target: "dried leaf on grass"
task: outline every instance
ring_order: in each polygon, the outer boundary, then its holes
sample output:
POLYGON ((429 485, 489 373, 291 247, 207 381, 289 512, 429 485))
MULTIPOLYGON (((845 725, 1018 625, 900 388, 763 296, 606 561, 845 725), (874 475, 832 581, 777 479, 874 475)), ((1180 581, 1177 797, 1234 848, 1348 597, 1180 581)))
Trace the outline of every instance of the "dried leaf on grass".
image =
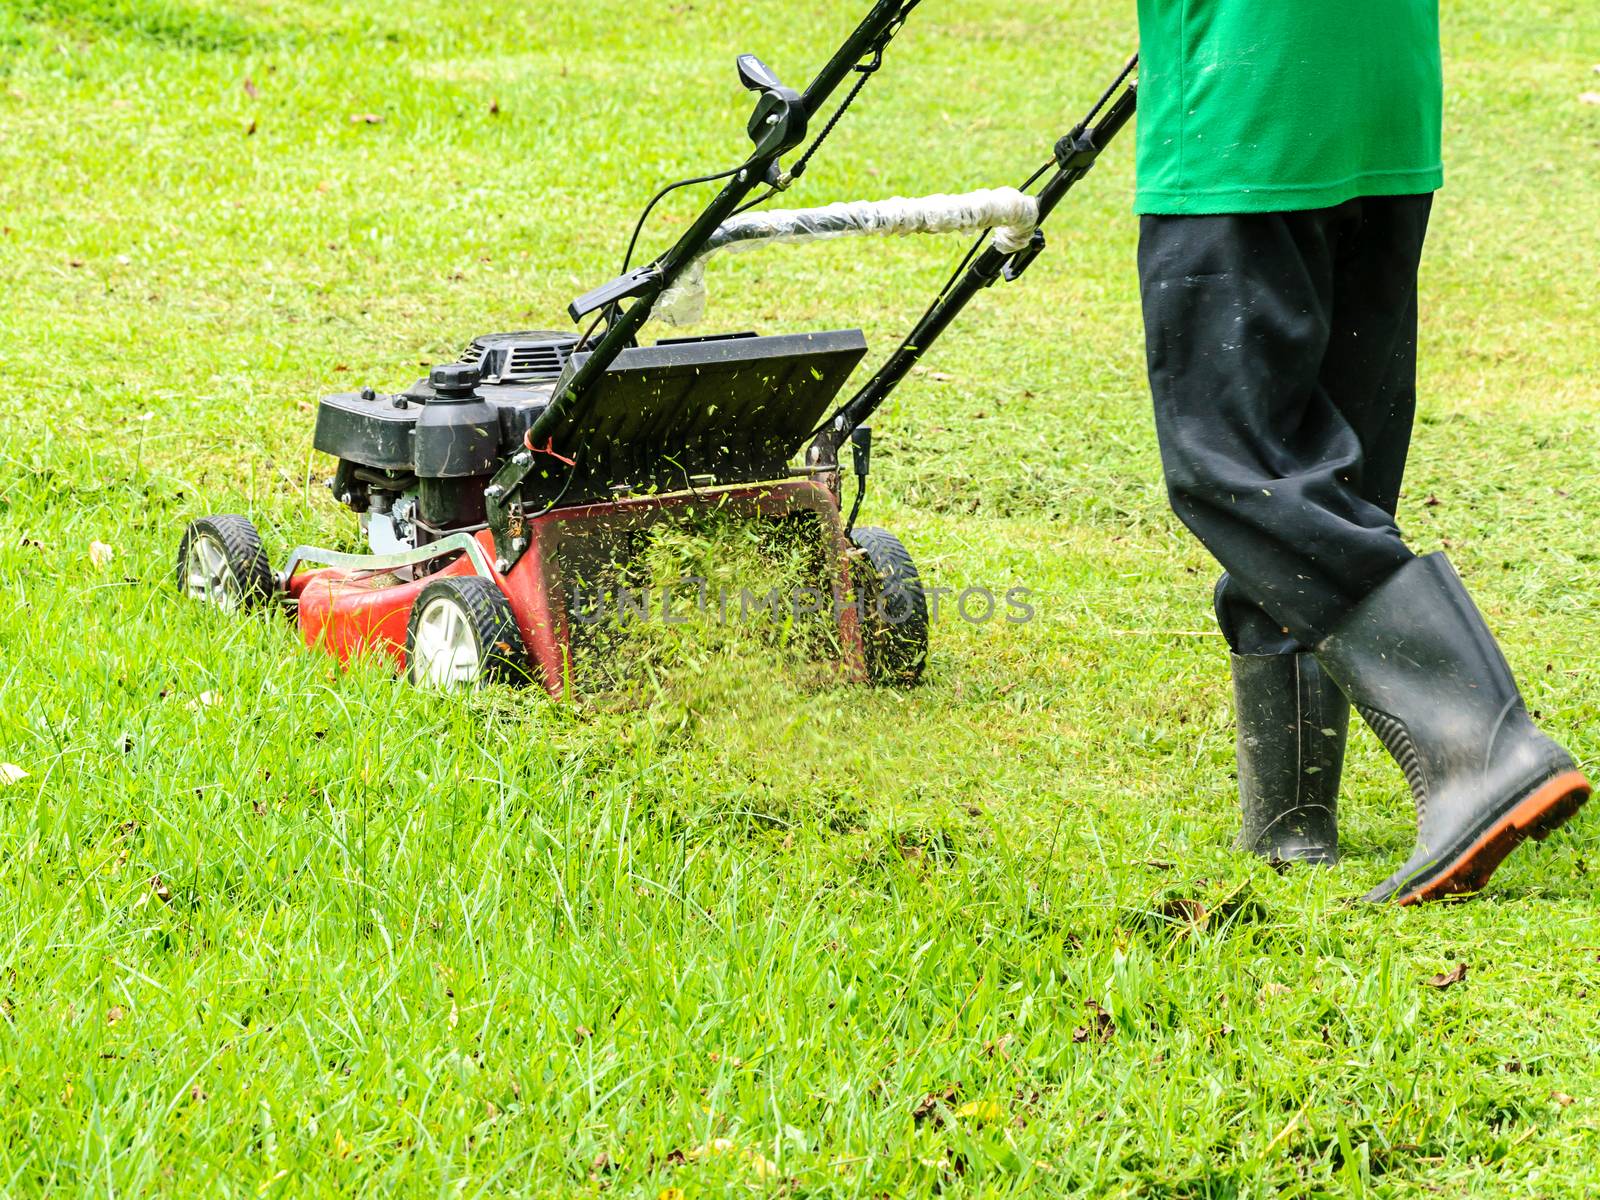
POLYGON ((1075 1044, 1082 1044, 1093 1040, 1103 1044, 1110 1041, 1115 1033, 1115 1022, 1111 1014, 1094 1000, 1089 1000, 1084 1003, 1090 1014, 1090 1023, 1073 1029, 1072 1040, 1075 1044))
POLYGON ((150 879, 148 890, 142 894, 134 904, 135 909, 140 908, 149 903, 152 897, 166 904, 171 905, 172 897, 170 890, 158 874, 150 879))
POLYGON ((1460 961, 1449 971, 1436 974, 1423 981, 1426 986, 1441 990, 1447 989, 1464 980, 1467 976, 1469 967, 1465 961, 1460 961))
POLYGON ((1157 909, 1158 913, 1169 920, 1199 926, 1203 925, 1210 911, 1204 903, 1195 899, 1183 897, 1173 897, 1162 902, 1157 909))
MULTIPOLYGON (((1175 928, 1179 937, 1214 931, 1231 920, 1246 921, 1259 919, 1266 914, 1265 907, 1254 897, 1250 881, 1246 880, 1218 895, 1204 897, 1167 892, 1158 896, 1149 909, 1144 910, 1142 923, 1148 927, 1153 923, 1158 927, 1175 928)), ((1188 887, 1201 888, 1206 886, 1204 881, 1196 881, 1188 887)))
POLYGON ((926 1093, 912 1110, 913 1120, 919 1124, 924 1123, 935 1116, 941 1106, 953 1106, 959 1098, 959 1090, 953 1083, 938 1091, 926 1093))

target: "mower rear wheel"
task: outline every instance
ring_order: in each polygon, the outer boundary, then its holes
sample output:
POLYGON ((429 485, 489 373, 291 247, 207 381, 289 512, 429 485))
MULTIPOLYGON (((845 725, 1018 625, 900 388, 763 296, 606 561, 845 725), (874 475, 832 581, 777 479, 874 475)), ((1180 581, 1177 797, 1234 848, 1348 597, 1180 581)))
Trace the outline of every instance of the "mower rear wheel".
POLYGON ((177 559, 177 582, 186 595, 229 611, 260 606, 272 598, 275 588, 272 572, 258 532, 250 521, 239 515, 222 515, 199 518, 189 524, 180 543, 177 559))
POLYGON ((929 641, 929 617, 926 594, 912 558, 898 538, 879 527, 857 527, 850 536, 860 554, 852 570, 868 676, 873 685, 907 687, 919 683, 927 661, 929 641))
POLYGON ((423 588, 412 609, 406 634, 407 674, 413 684, 440 690, 474 689, 493 683, 524 683, 529 677, 527 654, 509 601, 494 582, 480 577, 451 576, 431 581, 423 588))

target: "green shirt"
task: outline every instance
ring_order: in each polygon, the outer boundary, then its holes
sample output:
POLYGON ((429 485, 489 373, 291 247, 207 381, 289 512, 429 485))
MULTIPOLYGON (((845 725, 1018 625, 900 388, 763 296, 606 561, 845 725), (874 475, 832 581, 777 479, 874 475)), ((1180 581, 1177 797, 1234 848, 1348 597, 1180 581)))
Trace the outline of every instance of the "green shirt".
POLYGON ((1282 211, 1333 206, 1360 195, 1425 194, 1442 186, 1441 137, 1442 88, 1437 0, 1138 0, 1141 52, 1138 106, 1137 213, 1194 214, 1282 211))

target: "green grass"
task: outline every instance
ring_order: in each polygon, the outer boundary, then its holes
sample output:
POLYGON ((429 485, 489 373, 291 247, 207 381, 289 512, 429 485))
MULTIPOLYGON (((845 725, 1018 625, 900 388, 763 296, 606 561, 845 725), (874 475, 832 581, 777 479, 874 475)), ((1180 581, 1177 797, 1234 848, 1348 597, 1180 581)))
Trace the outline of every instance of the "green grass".
MULTIPOLYGON (((737 658, 686 655, 656 703, 558 707, 529 692, 446 699, 410 691, 377 664, 340 672, 276 618, 233 620, 178 602, 167 576, 183 522, 206 511, 250 513, 273 549, 350 537, 351 521, 314 482, 308 405, 320 389, 402 385, 480 331, 545 323, 613 268, 634 212, 654 186, 738 155, 748 100, 733 82, 732 55, 753 48, 792 80, 819 64, 861 4, 337 4, 330 0, 18 0, 0 13, 0 760, 27 771, 0 798, 0 1195, 316 1195, 957 1195, 1590 1197, 1600 1190, 1600 827, 1590 818, 1508 862, 1481 900, 1404 913, 1351 903, 1407 852, 1411 820, 1401 778, 1365 732, 1354 739, 1340 868, 1280 876, 1228 849, 1235 821, 1225 656, 1207 609, 1213 568, 1165 510, 1141 373, 1129 144, 1120 144, 1057 222, 1053 248, 1020 286, 994 289, 881 417, 868 519, 901 532, 934 583, 1034 588, 1040 619, 1026 626, 938 624, 929 682, 910 694, 788 686, 737 658), (1469 976, 1444 992, 1421 982, 1459 961, 1469 976)), ((1600 22, 1586 0, 1448 3, 1448 169, 1426 266, 1424 412, 1401 520, 1418 549, 1448 547, 1487 611, 1545 724, 1600 768, 1600 490, 1593 464, 1600 110, 1587 106, 1600 22)), ((1031 170, 1134 41, 1128 6, 949 0, 919 10, 879 80, 805 180, 800 202, 997 185, 1031 170)), ((884 351, 948 270, 950 242, 780 248, 713 267, 712 321, 777 331, 860 324, 884 351)), ((657 239, 692 211, 688 197, 667 206, 657 239)))

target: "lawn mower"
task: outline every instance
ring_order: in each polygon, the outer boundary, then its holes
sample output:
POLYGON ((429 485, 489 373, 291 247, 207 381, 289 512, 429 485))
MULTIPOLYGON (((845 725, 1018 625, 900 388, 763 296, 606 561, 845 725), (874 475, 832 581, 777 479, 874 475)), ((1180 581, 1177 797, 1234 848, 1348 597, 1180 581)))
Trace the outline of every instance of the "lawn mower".
POLYGON ((663 187, 640 216, 620 275, 570 303, 569 316, 582 332, 514 332, 477 336, 461 356, 396 394, 366 389, 321 398, 313 446, 338 461, 329 485, 338 501, 358 514, 371 553, 351 554, 301 545, 273 572, 255 527, 238 515, 204 517, 189 524, 179 547, 177 576, 187 595, 230 608, 285 602, 296 615, 305 640, 345 659, 372 651, 391 656, 414 683, 443 688, 535 680, 555 696, 568 693, 580 629, 571 604, 574 581, 600 578, 663 526, 718 512, 801 532, 814 546, 819 595, 831 599, 843 672, 879 684, 910 685, 920 679, 928 653, 928 608, 919 574, 903 545, 887 531, 855 525, 870 466, 870 417, 972 298, 998 280, 1017 280, 1044 249, 1043 222, 1134 113, 1136 56, 1021 188, 777 211, 762 206, 792 185, 882 63, 885 50, 921 0, 879 0, 803 92, 787 86, 755 55, 737 58, 738 80, 757 97, 747 129, 754 149, 738 166, 663 187), (868 347, 859 329, 765 336, 744 332, 640 340, 647 321, 686 326, 703 313, 708 258, 763 245, 872 234, 975 232, 979 238, 911 333, 846 403, 834 405, 868 347), (645 265, 632 266, 633 251, 654 205, 678 187, 721 182, 722 187, 672 247, 645 265), (844 516, 841 452, 850 444, 855 503, 844 516), (806 138, 830 100, 852 76, 852 84, 808 145, 806 138))

